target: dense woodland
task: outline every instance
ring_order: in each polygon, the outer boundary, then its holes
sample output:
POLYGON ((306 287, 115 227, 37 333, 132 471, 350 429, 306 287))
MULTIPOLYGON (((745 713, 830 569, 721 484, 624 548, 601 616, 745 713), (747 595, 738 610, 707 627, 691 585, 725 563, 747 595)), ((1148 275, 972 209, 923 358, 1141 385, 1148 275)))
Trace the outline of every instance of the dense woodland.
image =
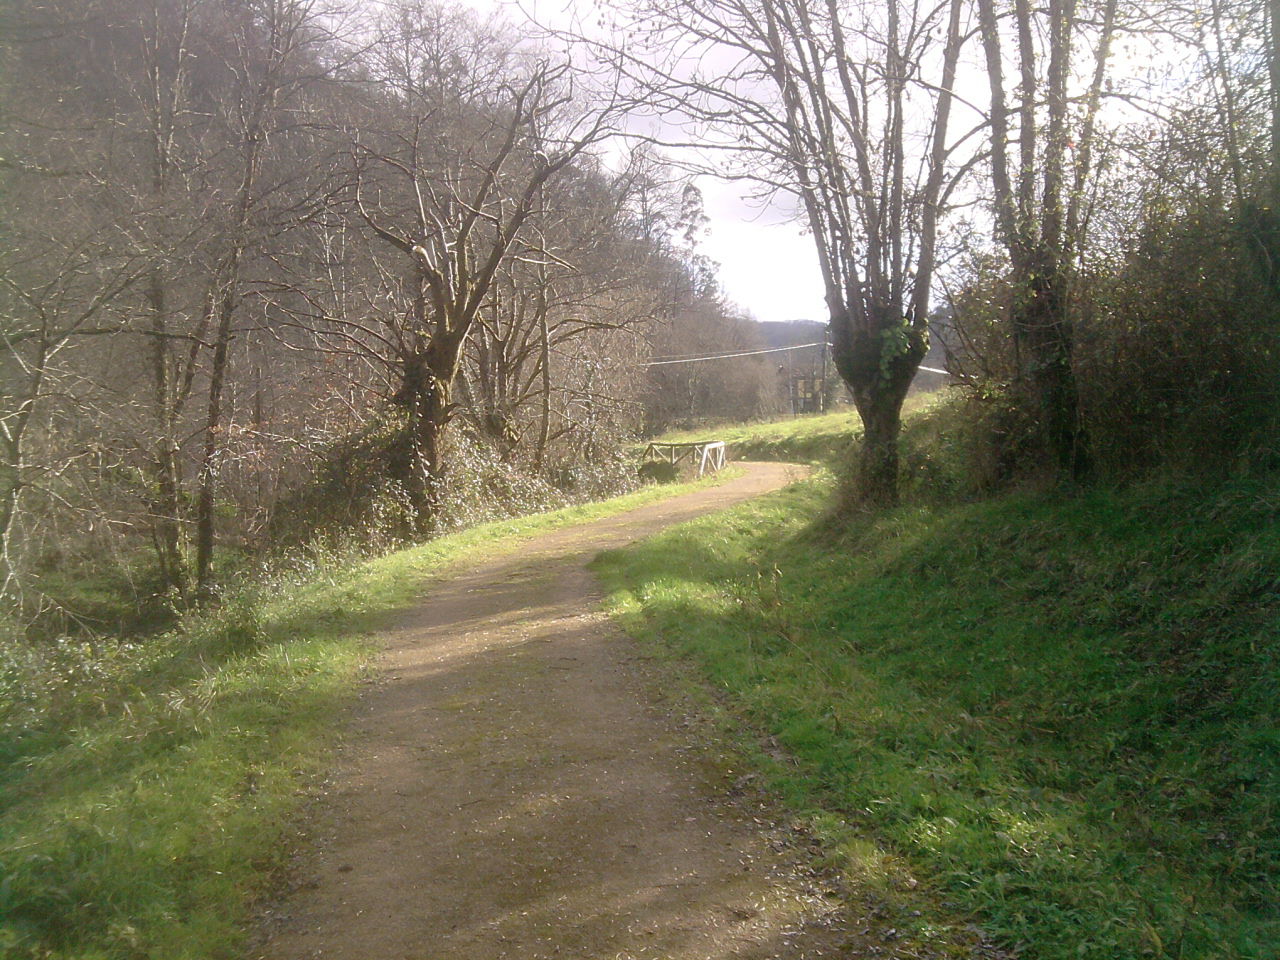
POLYGON ((8 592, 39 602, 41 573, 81 559, 132 564, 149 545, 156 573, 147 586, 180 599, 214 593, 219 555, 351 528, 378 542, 416 537, 483 514, 483 500, 499 501, 498 511, 593 497, 624 489, 635 469, 621 462, 621 443, 645 425, 646 399, 663 393, 638 364, 647 357, 742 342, 742 330, 679 235, 682 220, 699 217, 696 194, 640 147, 608 166, 592 153, 618 125, 621 105, 501 24, 459 9, 421 2, 339 8, 318 2, 188 3, 36 4, 9 11, 5 25, 4 467, 0 527, 8 592))
POLYGON ((722 294, 695 241, 705 222, 692 172, 715 172, 795 200, 825 277, 833 358, 865 425, 860 458, 844 494, 849 503, 892 504, 898 496, 900 409, 935 329, 968 405, 962 429, 976 491, 1037 473, 1077 484, 1165 465, 1259 463, 1275 456, 1280 50, 1266 4, 957 0, 921 7, 703 0, 625 7, 588 30, 538 29, 427 0, 343 4, 337 0, 53 0, 12 5, 4 12, 0 395, 0 550, 8 606, 22 623, 58 608, 58 571, 110 566, 127 570, 137 594, 183 605, 212 596, 233 567, 265 551, 352 536, 364 546, 410 541, 483 516, 602 496, 635 481, 625 445, 636 436, 707 416, 759 417, 785 407, 769 361, 647 367, 648 362, 760 347, 760 334, 722 294))

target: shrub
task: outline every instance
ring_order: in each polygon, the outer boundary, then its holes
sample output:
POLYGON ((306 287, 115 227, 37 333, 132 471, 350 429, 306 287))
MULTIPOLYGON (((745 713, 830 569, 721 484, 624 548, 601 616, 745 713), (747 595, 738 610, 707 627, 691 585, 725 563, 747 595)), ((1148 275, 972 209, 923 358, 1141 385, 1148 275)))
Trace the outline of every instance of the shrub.
POLYGON ((1117 272, 1091 280, 1082 299, 1077 364, 1080 374, 1081 404, 1094 439, 1095 453, 1103 470, 1114 477, 1160 464, 1199 471, 1275 460, 1280 451, 1275 441, 1280 395, 1280 303, 1261 277, 1240 220, 1223 213, 1189 214, 1167 222, 1153 212, 1138 245, 1117 272))
MULTIPOLYGON (((294 554, 324 553, 342 556, 375 553, 400 544, 412 528, 408 498, 387 476, 386 465, 404 433, 404 423, 397 411, 390 411, 358 432, 334 442, 317 457, 309 480, 282 498, 266 531, 266 540, 294 554)), ((486 521, 530 514, 625 493, 636 485, 636 478, 619 442, 587 454, 561 451, 562 459, 539 472, 530 461, 510 451, 501 451, 479 431, 458 422, 446 437, 445 455, 446 469, 440 492, 441 511, 432 523, 436 533, 461 529, 486 521)))
MULTIPOLYGON (((1162 467, 1201 472, 1280 464, 1280 364, 1280 295, 1261 273, 1251 221, 1222 211, 1168 214, 1158 205, 1147 211, 1139 234, 1119 260, 1075 279, 1071 307, 1075 328, 1073 363, 1081 416, 1101 480, 1124 479, 1162 467)), ((952 299, 953 368, 961 373, 969 410, 964 431, 972 487, 995 489, 1042 470, 1035 436, 1036 412, 1017 388, 1015 347, 1007 329, 1007 289, 996 265, 977 258, 969 280, 952 299)))
POLYGON ((679 473, 678 468, 670 462, 657 460, 653 460, 642 463, 637 472, 642 480, 658 483, 673 483, 678 479, 679 473))

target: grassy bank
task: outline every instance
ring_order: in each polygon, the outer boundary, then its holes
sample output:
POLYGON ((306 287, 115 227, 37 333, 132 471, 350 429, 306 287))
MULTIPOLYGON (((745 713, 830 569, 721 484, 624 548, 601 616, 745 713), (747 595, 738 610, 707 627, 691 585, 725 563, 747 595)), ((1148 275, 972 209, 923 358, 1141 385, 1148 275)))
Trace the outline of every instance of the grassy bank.
MULTIPOLYGON (((852 406, 843 406, 835 412, 803 415, 767 423, 708 426, 665 434, 659 440, 673 442, 687 442, 705 439, 723 440, 728 444, 731 458, 737 460, 768 460, 811 463, 827 465, 840 461, 847 455, 850 441, 860 427, 857 415, 852 406)), ((918 430, 925 422, 918 414, 938 404, 942 396, 938 393, 918 393, 907 398, 903 411, 909 433, 913 427, 918 430)))
POLYGON ((694 485, 647 489, 612 501, 483 526, 355 567, 315 571, 305 580, 279 582, 231 600, 219 612, 143 642, 77 643, 5 646, 0 677, 0 957, 160 959, 238 957, 252 905, 278 880, 297 831, 297 816, 334 746, 342 707, 351 701, 371 650, 367 635, 419 595, 424 577, 473 554, 512 550, 533 533, 624 511, 694 485))
POLYGON ((1074 496, 1023 492, 971 504, 912 506, 855 521, 837 536, 822 530, 832 484, 829 475, 605 557, 600 564, 616 617, 653 648, 687 660, 739 732, 768 783, 830 839, 831 854, 855 880, 918 887, 937 908, 903 920, 926 942, 975 921, 1004 945, 1034 958, 1271 958, 1280 943, 1280 724, 1280 481, 1273 477, 1203 485, 1168 480, 1074 496))

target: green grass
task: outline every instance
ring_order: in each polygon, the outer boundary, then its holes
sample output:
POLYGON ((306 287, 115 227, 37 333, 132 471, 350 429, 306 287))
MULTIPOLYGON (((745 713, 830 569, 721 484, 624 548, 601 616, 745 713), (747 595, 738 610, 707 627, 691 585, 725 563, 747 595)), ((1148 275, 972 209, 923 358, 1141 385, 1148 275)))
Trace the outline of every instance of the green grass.
MULTIPOLYGON (((804 415, 768 423, 712 426, 666 434, 657 439, 661 441, 684 442, 706 439, 724 440, 729 446, 731 458, 741 460, 772 460, 815 463, 829 465, 843 458, 853 440, 861 431, 860 419, 851 405, 830 413, 804 415)), ((904 419, 913 420, 940 401, 939 393, 921 393, 910 396, 904 405, 904 419)))
POLYGON ((336 741, 342 707, 351 701, 370 649, 368 634, 421 594, 423 578, 471 555, 513 550, 529 535, 637 507, 691 488, 684 486, 652 487, 612 501, 485 525, 354 567, 313 572, 310 582, 272 585, 228 602, 218 613, 142 643, 72 644, 8 647, 0 661, 0 956, 49 960, 240 957, 252 905, 277 882, 296 834, 298 816, 336 741))
POLYGON ((932 906, 913 921, 916 938, 943 942, 970 921, 1036 960, 1139 958, 1275 958, 1280 940, 1280 483, 1274 477, 1199 486, 1169 480, 1075 496, 1020 491, 981 503, 914 506, 856 520, 838 536, 822 530, 833 482, 826 476, 602 558, 612 610, 629 632, 691 667, 748 743, 781 745, 749 748, 771 788, 831 839, 831 854, 857 880, 914 877, 932 906))

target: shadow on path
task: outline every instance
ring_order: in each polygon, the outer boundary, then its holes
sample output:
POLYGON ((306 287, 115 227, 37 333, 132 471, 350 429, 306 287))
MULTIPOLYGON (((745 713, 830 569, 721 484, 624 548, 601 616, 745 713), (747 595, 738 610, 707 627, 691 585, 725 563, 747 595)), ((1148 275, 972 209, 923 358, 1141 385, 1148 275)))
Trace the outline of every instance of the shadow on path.
POLYGON ((747 464, 747 475, 728 484, 536 538, 519 552, 476 565, 430 586, 425 600, 386 636, 381 679, 363 700, 316 848, 306 857, 299 889, 267 918, 265 942, 254 954, 272 960, 320 957, 368 960, 495 960, 499 958, 653 958, 657 960, 845 956, 826 901, 803 882, 795 863, 752 810, 711 799, 707 757, 646 701, 629 645, 595 608, 596 587, 585 566, 596 553, 786 484, 801 469, 779 464, 747 464))

